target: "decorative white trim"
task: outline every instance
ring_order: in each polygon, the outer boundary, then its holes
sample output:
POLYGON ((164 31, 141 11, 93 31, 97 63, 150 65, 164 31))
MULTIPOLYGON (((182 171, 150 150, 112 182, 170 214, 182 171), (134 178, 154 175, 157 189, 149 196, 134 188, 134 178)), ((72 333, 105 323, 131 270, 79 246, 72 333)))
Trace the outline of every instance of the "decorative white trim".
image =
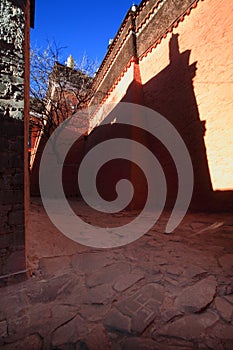
POLYGON ((167 0, 162 0, 160 3, 153 8, 153 11, 151 15, 142 25, 139 25, 139 30, 136 31, 136 35, 139 36, 140 34, 148 24, 155 16, 167 0))
POLYGON ((95 88, 95 89, 97 92, 99 88, 105 80, 107 76, 106 72, 109 72, 113 65, 117 59, 122 50, 126 44, 130 37, 130 35, 134 33, 132 29, 131 29, 123 40, 124 40, 124 41, 114 58, 110 63, 108 67, 106 69, 104 74, 102 75, 104 76, 102 80, 100 82, 95 88))

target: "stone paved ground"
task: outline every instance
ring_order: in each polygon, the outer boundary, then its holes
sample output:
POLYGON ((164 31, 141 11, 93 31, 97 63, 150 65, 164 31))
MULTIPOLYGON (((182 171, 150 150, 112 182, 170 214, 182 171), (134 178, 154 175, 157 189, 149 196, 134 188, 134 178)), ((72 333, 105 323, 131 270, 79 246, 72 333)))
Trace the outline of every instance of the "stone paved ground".
MULTIPOLYGON (((150 350, 183 350, 196 349, 233 350, 233 217, 229 214, 188 214, 179 227, 170 235, 163 234, 167 217, 166 213, 151 231, 135 242, 123 247, 105 250, 88 248, 72 242, 56 230, 46 216, 39 201, 33 200, 31 215, 30 234, 28 238, 28 247, 32 277, 26 281, 13 286, 0 288, 0 348, 7 350, 37 350, 41 349, 79 350, 83 349, 96 350, 150 350)), ((86 221, 106 223, 104 217, 99 218, 85 208, 81 202, 73 203, 86 221)), ((121 225, 131 217, 133 213, 112 215, 112 221, 116 220, 121 225)))

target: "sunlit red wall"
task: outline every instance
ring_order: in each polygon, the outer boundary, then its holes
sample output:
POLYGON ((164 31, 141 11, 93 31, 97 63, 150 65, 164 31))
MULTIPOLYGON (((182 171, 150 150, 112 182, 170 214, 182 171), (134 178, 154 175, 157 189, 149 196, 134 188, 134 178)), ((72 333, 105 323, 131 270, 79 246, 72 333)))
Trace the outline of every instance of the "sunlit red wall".
MULTIPOLYGON (((193 208, 224 209, 231 206, 233 189, 233 105, 232 101, 233 91, 233 63, 232 48, 233 26, 233 2, 222 0, 206 0, 162 1, 159 8, 156 0, 149 0, 141 3, 135 18, 135 26, 130 34, 126 35, 126 29, 131 17, 126 17, 120 28, 113 44, 105 59, 97 76, 96 82, 100 84, 100 91, 103 84, 98 81, 112 83, 112 87, 108 91, 102 103, 126 101, 143 104, 159 112, 171 122, 178 131, 186 144, 191 156, 194 172, 194 181, 193 208), (130 35, 135 46, 135 50, 131 46, 126 48, 124 42, 129 42, 130 35), (131 60, 132 64, 128 67, 122 63, 131 60), (118 72, 119 67, 123 67, 120 76, 118 72), (132 33, 136 34, 133 40, 132 33)), ((178 188, 178 183, 175 169, 170 158, 158 144, 149 138, 148 143, 151 149, 161 162, 166 174, 171 205, 174 201, 178 188)), ((100 124, 101 120, 97 113, 91 122, 90 129, 100 124)), ((97 138, 90 135, 89 141, 92 145, 98 143, 97 138)), ((109 176, 104 185, 106 190, 110 178, 109 176)))
MULTIPOLYGON (((178 42, 180 55, 184 54, 186 50, 190 50, 189 63, 189 67, 196 62, 196 71, 192 81, 194 94, 196 100, 198 117, 201 121, 205 121, 205 132, 204 141, 206 152, 209 171, 213 190, 233 190, 233 117, 233 63, 232 46, 233 30, 233 2, 222 0, 205 0, 203 1, 198 1, 197 6, 191 10, 190 14, 185 16, 183 21, 178 22, 178 27, 173 29, 173 33, 178 35, 178 42)), ((169 42, 173 35, 169 33, 154 50, 141 60, 140 65, 142 83, 145 87, 151 79, 155 77, 170 64, 169 54, 169 42)), ((147 99, 149 93, 150 97, 149 105, 154 98, 154 100, 161 96, 157 91, 160 87, 156 86, 157 90, 148 90, 147 86, 144 90, 147 99)), ((172 100, 172 90, 164 88, 164 97, 168 102, 172 100)), ((168 78, 172 80, 177 72, 173 72, 168 78)), ((171 85, 168 79, 167 86, 171 85)), ((182 76, 182 70, 178 73, 182 76)), ((179 83, 176 89, 180 89, 179 83)))

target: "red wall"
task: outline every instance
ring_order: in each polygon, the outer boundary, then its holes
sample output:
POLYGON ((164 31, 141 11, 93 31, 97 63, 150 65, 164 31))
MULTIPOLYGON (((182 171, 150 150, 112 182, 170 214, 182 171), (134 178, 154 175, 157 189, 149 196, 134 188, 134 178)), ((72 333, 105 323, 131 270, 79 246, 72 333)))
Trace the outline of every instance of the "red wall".
MULTIPOLYGON (((122 101, 138 103, 149 107, 160 113, 169 120, 180 134, 190 153, 194 171, 194 190, 191 207, 196 209, 227 210, 232 208, 233 176, 232 97, 233 65, 232 48, 233 26, 233 1, 209 0, 200 1, 189 0, 165 1, 159 9, 156 0, 141 3, 134 19, 134 14, 128 14, 121 27, 95 79, 94 86, 97 86, 96 96, 105 95, 100 105, 105 107, 112 102, 117 103, 122 101), (107 85, 111 87, 106 93, 107 85)), ((73 149, 66 161, 63 178, 66 191, 68 195, 79 194, 76 174, 83 155, 100 142, 117 137, 133 138, 142 143, 152 151, 158 159, 165 173, 168 188, 167 203, 169 207, 173 205, 178 191, 178 179, 175 165, 171 156, 163 145, 150 135, 135 128, 123 129, 116 127, 112 119, 107 127, 99 126, 104 118, 99 111, 92 117, 89 127, 89 135, 78 147, 73 149)), ((97 186, 104 197, 111 200, 115 184, 121 177, 130 177, 139 194, 134 197, 133 207, 142 206, 146 199, 147 187, 143 174, 138 168, 123 161, 116 161, 115 166, 107 164, 97 179, 97 186)), ((95 103, 99 98, 94 98, 91 104, 95 103)))
MULTIPOLYGON (((233 35, 233 2, 221 0, 190 2, 189 8, 171 23, 164 24, 164 35, 159 38, 154 35, 154 23, 158 24, 165 14, 160 12, 145 25, 144 32, 148 33, 147 39, 140 31, 143 26, 139 25, 139 31, 136 27, 137 39, 137 50, 140 54, 139 59, 139 66, 134 63, 134 80, 124 80, 128 73, 132 70, 132 66, 119 77, 105 99, 103 103, 127 101, 143 104, 159 112, 171 122, 183 138, 190 153, 194 170, 194 191, 192 203, 192 207, 198 209, 219 209, 223 210, 232 208, 233 172, 233 134, 232 103, 233 89, 232 85, 233 75, 232 39, 233 35), (141 84, 136 93, 135 87, 141 84), (146 41, 152 45, 146 47, 146 41), (139 39, 143 36, 144 40, 139 39)), ((168 188, 168 197, 167 204, 172 205, 176 196, 178 183, 174 163, 165 148, 150 136, 137 133, 137 137, 152 150, 162 165, 166 176, 168 188)), ((139 188, 146 188, 140 175, 132 171, 132 177, 138 184, 139 188)), ((108 187, 111 177, 107 173, 104 185, 104 192, 108 191, 108 187)), ((97 116, 92 122, 93 126, 100 121, 97 116)), ((88 141, 95 144, 103 139, 92 141, 92 135, 88 141)), ((167 1, 165 11, 170 10, 167 1)), ((107 132, 104 137, 110 138, 107 132)))

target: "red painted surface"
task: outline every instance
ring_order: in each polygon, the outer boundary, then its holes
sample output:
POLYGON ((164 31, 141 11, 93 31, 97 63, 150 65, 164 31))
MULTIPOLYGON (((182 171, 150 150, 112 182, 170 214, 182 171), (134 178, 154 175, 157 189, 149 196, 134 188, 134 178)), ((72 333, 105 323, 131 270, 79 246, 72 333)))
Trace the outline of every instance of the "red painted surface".
MULTIPOLYGON (((129 80, 123 87, 125 95, 120 101, 110 97, 123 94, 121 81, 117 80, 113 91, 109 90, 108 97, 103 103, 113 100, 117 102, 124 101, 143 104, 159 112, 171 122, 183 138, 190 153, 194 170, 194 191, 192 207, 198 209, 225 209, 232 208, 233 170, 233 139, 232 135, 233 125, 232 113, 233 79, 232 39, 233 35, 233 3, 222 0, 211 1, 206 0, 196 2, 158 39, 147 50, 139 59, 139 66, 134 62, 134 81, 129 80)), ((178 188, 176 170, 171 158, 165 148, 149 136, 138 132, 132 133, 132 137, 138 139, 152 150, 162 165, 165 172, 168 186, 168 204, 173 204, 178 188)), ((136 181, 141 191, 147 189, 136 170, 132 170, 132 182, 136 181)), ((111 177, 107 176, 104 185, 105 192, 111 177)), ((153 36, 153 31, 149 33, 148 42, 153 36)), ((106 133, 106 138, 110 137, 106 133)))
MULTIPOLYGON (((173 2, 165 2, 166 11, 170 22, 164 28, 162 34, 156 37, 153 30, 153 22, 163 26, 159 21, 162 12, 156 12, 155 17, 151 17, 151 13, 142 14, 145 9, 145 3, 141 9, 138 27, 126 27, 128 22, 124 23, 104 61, 94 83, 98 90, 107 85, 112 78, 112 86, 106 93, 100 105, 105 105, 110 102, 119 102, 123 101, 141 104, 149 107, 160 113, 169 120, 181 135, 190 153, 194 171, 194 191, 191 208, 200 209, 232 209, 233 173, 233 139, 232 135, 233 121, 232 117, 233 75, 232 41, 233 33, 233 2, 204 0, 193 2, 186 1, 187 7, 171 22, 171 12, 167 5, 174 6, 173 2), (120 73, 116 75, 123 62, 127 62, 120 73), (130 28, 135 29, 136 38, 130 28), (133 51, 132 42, 137 43, 133 51), (147 37, 142 33, 146 29, 147 37)), ((97 144, 112 137, 123 136, 134 139, 148 147, 156 155, 164 170, 168 187, 167 206, 173 206, 178 190, 178 180, 175 165, 171 156, 163 145, 147 133, 134 128, 122 130, 111 124, 107 127, 94 127, 102 122, 98 109, 90 124, 90 134, 79 148, 78 161, 71 167, 65 164, 63 182, 68 195, 78 194, 76 175, 79 164, 84 154, 97 144)), ((108 164, 102 170, 97 180, 97 186, 101 194, 110 200, 111 194, 118 179, 122 177, 130 177, 138 192, 131 207, 141 207, 146 199, 147 187, 143 173, 136 166, 116 161, 115 166, 108 164)))

